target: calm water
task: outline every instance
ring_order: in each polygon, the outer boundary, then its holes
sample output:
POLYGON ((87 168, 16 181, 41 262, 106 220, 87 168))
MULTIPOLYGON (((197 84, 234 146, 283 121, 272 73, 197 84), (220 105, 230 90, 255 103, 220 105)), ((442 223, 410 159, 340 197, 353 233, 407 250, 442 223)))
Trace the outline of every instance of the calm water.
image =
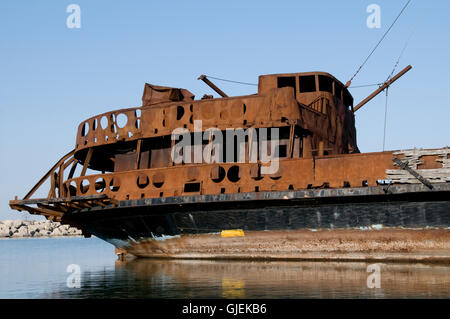
POLYGON ((129 262, 116 262, 113 246, 95 238, 50 238, 48 239, 8 239, 0 240, 0 298, 450 298, 450 265, 402 264, 380 264, 381 288, 367 288, 367 263, 303 262, 253 262, 231 261, 169 261, 140 259, 129 262), (70 288, 66 285, 69 274, 66 270, 69 264, 79 265, 81 272, 81 288, 70 288))

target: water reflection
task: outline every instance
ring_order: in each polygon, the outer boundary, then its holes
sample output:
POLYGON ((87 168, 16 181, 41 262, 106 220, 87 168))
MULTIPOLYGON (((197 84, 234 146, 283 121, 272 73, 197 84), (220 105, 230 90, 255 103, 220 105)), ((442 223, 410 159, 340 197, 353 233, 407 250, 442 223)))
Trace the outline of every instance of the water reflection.
POLYGON ((71 289, 61 286, 53 292, 44 296, 50 298, 88 298, 92 297, 121 298, 450 298, 450 265, 410 264, 390 264, 380 263, 381 288, 367 288, 367 279, 370 274, 367 270, 368 263, 357 262, 275 262, 213 261, 136 259, 128 262, 116 262, 114 269, 105 269, 101 271, 82 273, 82 287, 71 289))

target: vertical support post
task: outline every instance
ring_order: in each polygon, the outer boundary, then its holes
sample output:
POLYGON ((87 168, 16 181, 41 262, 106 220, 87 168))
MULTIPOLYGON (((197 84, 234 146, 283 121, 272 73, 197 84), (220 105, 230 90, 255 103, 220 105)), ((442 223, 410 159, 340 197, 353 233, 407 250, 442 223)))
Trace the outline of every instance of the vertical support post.
POLYGON ((64 186, 63 187, 64 177, 64 164, 61 164, 59 169, 58 178, 59 176, 58 183, 58 193, 59 197, 65 197, 64 186))
POLYGON ((57 176, 56 172, 53 172, 51 175, 51 184, 49 192, 47 198, 53 198, 55 194, 56 180, 57 176))
MULTIPOLYGON (((210 163, 211 161, 211 154, 212 150, 211 148, 210 152, 207 153, 207 157, 204 159, 206 163, 210 163)), ((212 145, 213 137, 213 135, 211 131, 210 134, 208 142, 208 146, 211 145, 212 145)), ((248 154, 248 152, 246 148, 246 154, 248 154)), ((247 144, 247 148, 248 148, 248 142, 247 144)))
POLYGON ((140 138, 137 142, 137 148, 136 152, 137 154, 135 168, 136 170, 139 169, 140 159, 141 151, 141 147, 142 141, 140 138))
POLYGON ((85 161, 83 167, 82 171, 80 175, 81 176, 85 176, 86 171, 87 169, 92 156, 93 150, 93 148, 89 148, 85 161))
POLYGON ((290 127, 289 145, 289 150, 287 156, 288 158, 292 158, 293 156, 293 149, 294 141, 295 125, 291 124, 290 127))
POLYGON ((321 139, 321 141, 319 141, 318 150, 318 155, 320 156, 324 156, 324 143, 321 139))
MULTIPOLYGON (((171 139, 171 152, 173 152, 175 148, 174 149, 175 145, 175 140, 173 139, 171 139)), ((170 162, 170 166, 174 166, 174 164, 172 156, 171 155, 170 162)))
POLYGON ((303 158, 310 158, 314 157, 312 155, 311 136, 305 136, 303 139, 303 158))
POLYGON ((68 179, 74 178, 73 177, 74 173, 77 165, 78 163, 77 159, 76 161, 75 159, 74 161, 71 168, 69 172, 68 179))

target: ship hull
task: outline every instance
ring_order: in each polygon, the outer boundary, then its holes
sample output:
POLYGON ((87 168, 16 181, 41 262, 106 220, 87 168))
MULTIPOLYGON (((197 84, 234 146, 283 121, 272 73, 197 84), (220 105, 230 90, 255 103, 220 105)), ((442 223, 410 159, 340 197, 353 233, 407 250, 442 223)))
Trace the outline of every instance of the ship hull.
POLYGON ((358 261, 398 261, 409 262, 413 261, 450 263, 450 234, 448 230, 428 229, 388 229, 368 231, 353 229, 346 230, 340 229, 336 230, 319 230, 315 231, 303 230, 245 231, 244 236, 234 237, 223 237, 220 233, 189 235, 182 235, 169 238, 143 238, 136 241, 131 240, 121 243, 111 239, 110 242, 122 248, 117 251, 120 253, 126 253, 140 257, 183 259, 273 260, 335 260, 358 261))
POLYGON ((394 260, 419 260, 450 261, 450 188, 448 184, 444 184, 429 191, 421 185, 406 185, 386 187, 368 187, 356 189, 334 189, 237 194, 208 196, 204 195, 154 199, 146 199, 120 202, 117 206, 98 209, 85 209, 64 216, 64 221, 77 224, 84 230, 115 245, 121 251, 140 257, 169 258, 250 259, 332 259, 367 260, 371 259, 394 260))

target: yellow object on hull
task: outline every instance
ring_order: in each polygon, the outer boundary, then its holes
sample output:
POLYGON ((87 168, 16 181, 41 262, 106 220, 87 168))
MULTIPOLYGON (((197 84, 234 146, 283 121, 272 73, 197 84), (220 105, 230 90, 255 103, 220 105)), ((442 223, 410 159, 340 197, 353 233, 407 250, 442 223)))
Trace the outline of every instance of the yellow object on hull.
POLYGON ((221 233, 221 237, 244 237, 245 235, 243 230, 241 229, 235 229, 231 230, 222 230, 221 233))

